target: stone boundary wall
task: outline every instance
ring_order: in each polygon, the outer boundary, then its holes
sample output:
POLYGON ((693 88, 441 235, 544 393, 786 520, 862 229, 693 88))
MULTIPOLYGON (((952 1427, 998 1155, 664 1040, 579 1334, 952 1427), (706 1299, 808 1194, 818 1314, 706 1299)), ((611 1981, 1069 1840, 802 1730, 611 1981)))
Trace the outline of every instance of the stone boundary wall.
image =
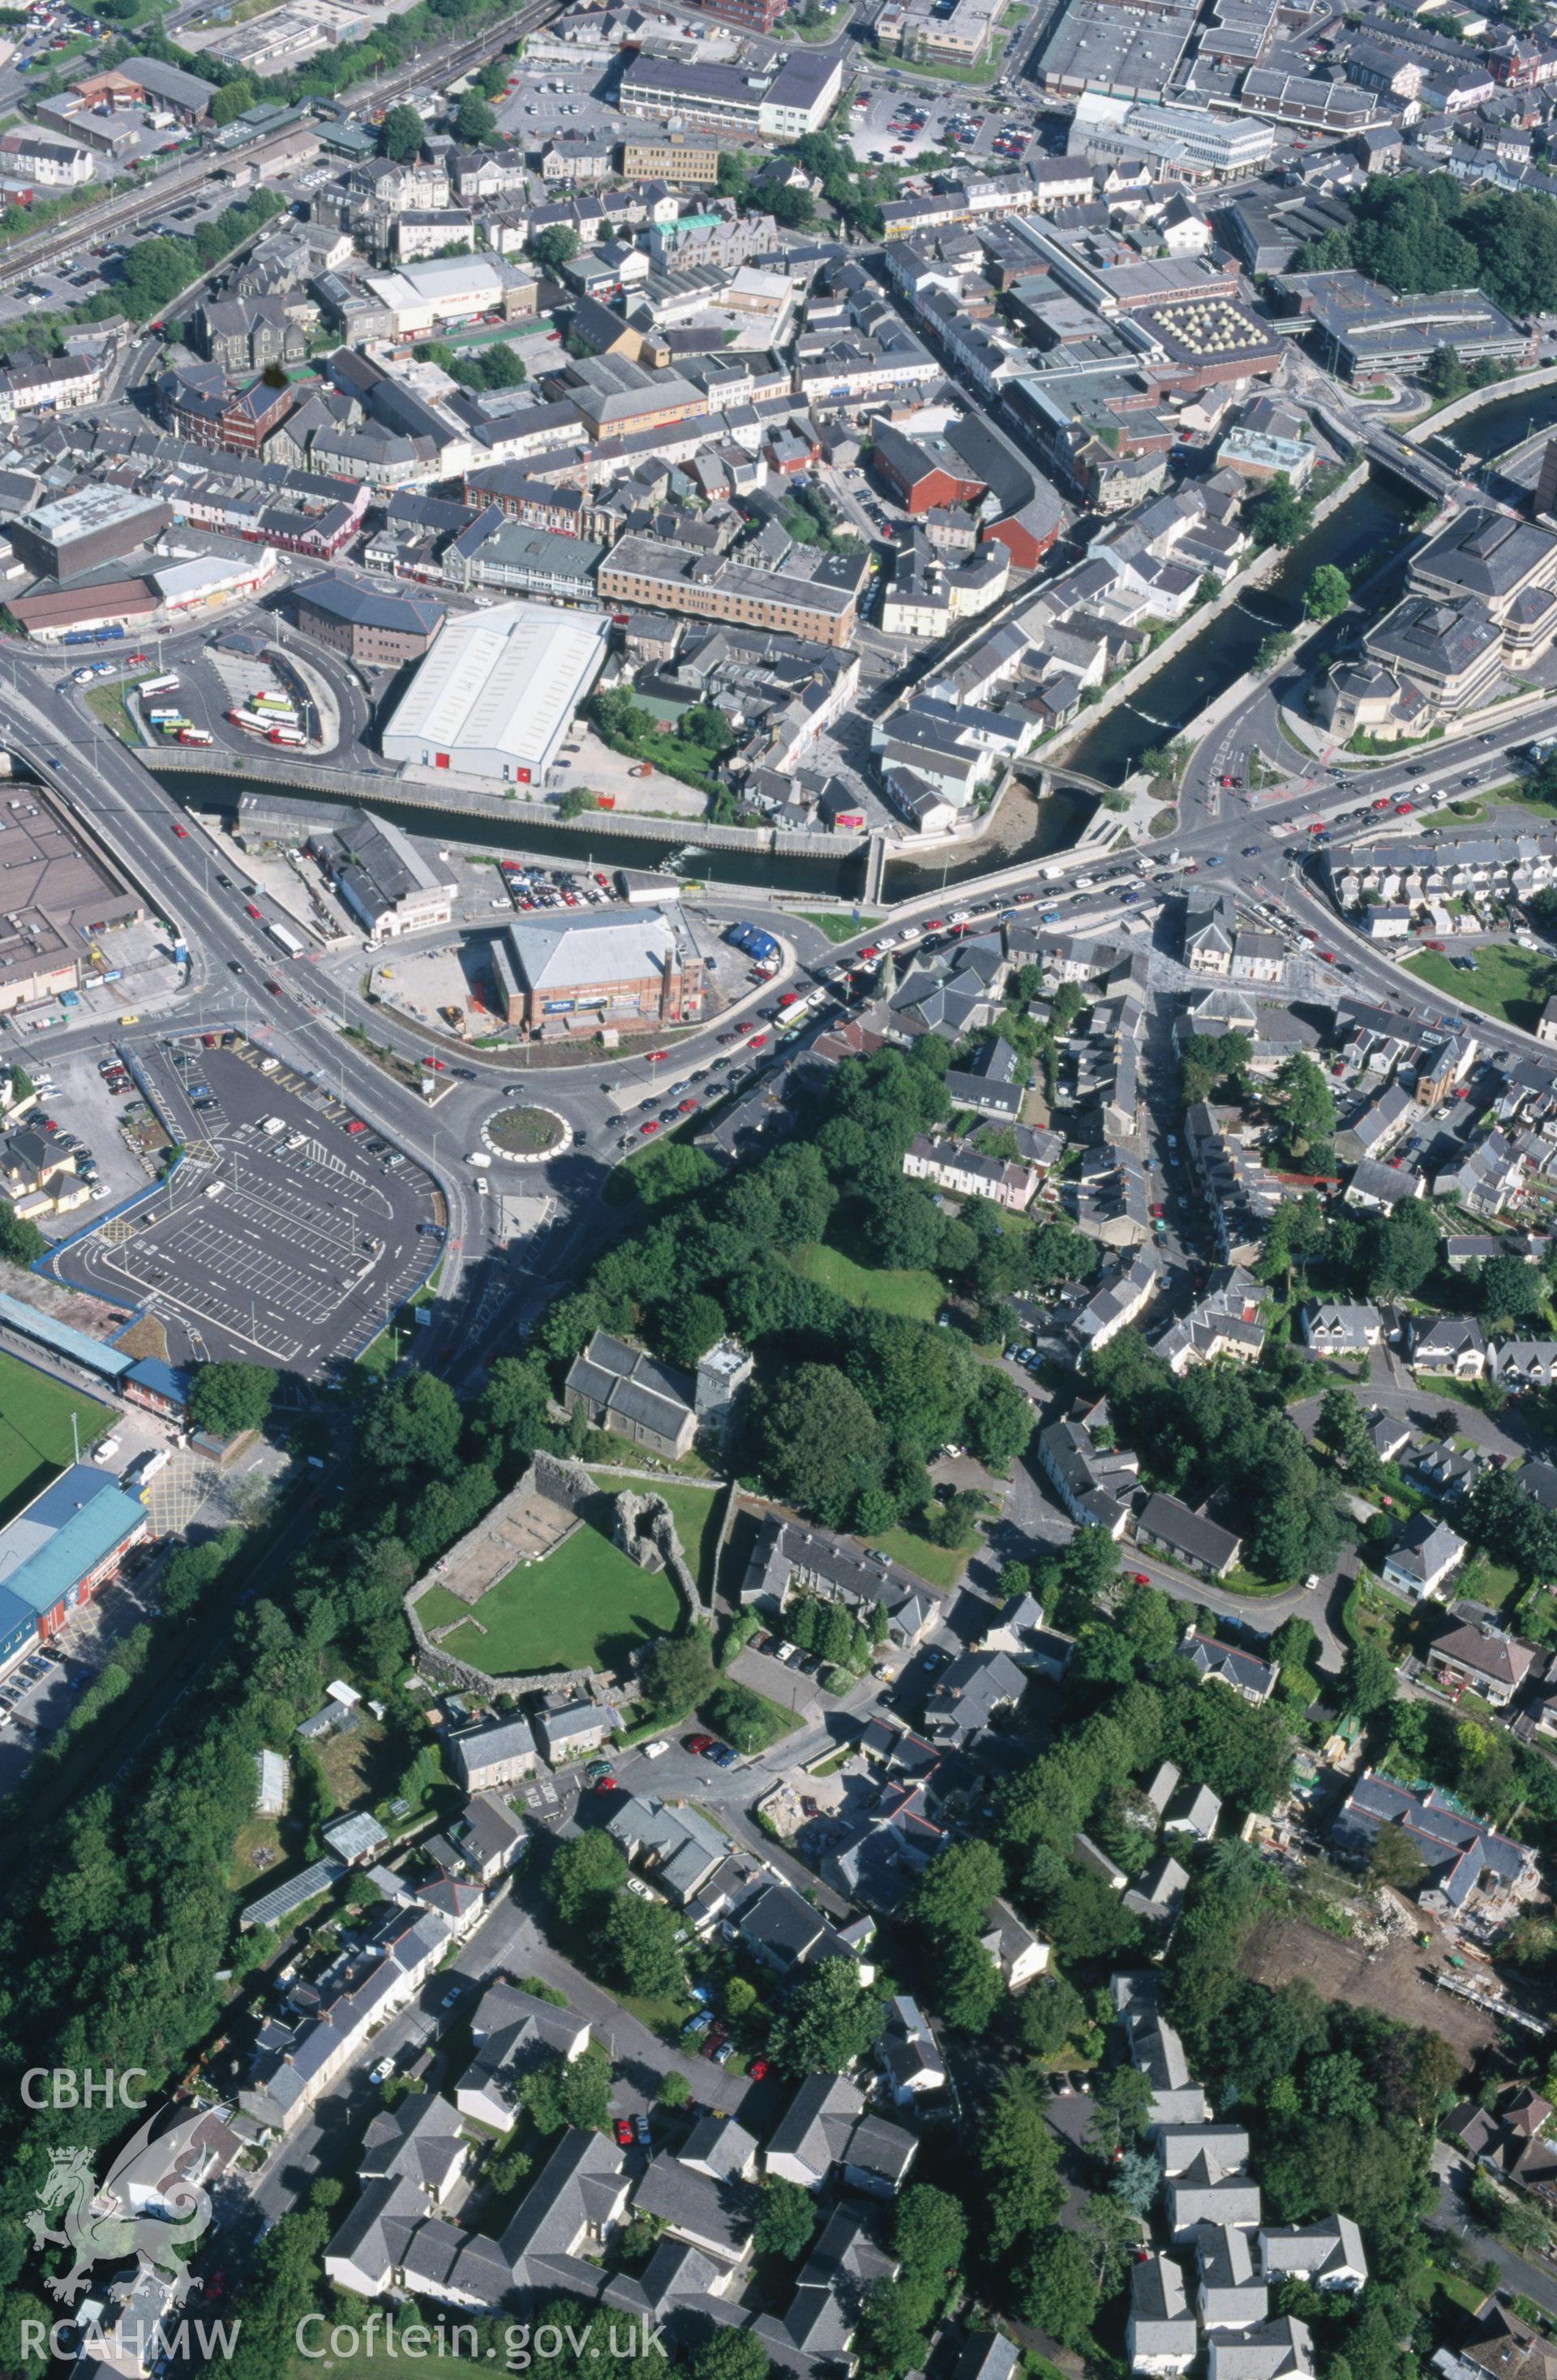
POLYGON ((635 1565, 646 1570, 662 1568, 676 1588, 689 1626, 712 1617, 711 1605, 706 1607, 680 1540, 672 1511, 662 1495, 625 1488, 616 1496, 613 1542, 635 1565))
MULTIPOLYGON (((435 1641, 420 1617, 416 1605, 430 1587, 443 1583, 432 1570, 408 1588, 403 1605, 416 1644, 417 1667, 444 1686, 480 1694, 519 1696, 565 1688, 602 1705, 622 1691, 622 1680, 591 1668, 499 1676, 453 1656, 435 1641)), ((687 1624, 713 1623, 713 1595, 705 1602, 682 1544, 669 1502, 653 1489, 654 1475, 628 1473, 650 1483, 647 1493, 625 1487, 615 1495, 613 1543, 644 1570, 663 1569, 676 1589, 687 1624)), ((556 1543, 563 1544, 585 1524, 578 1511, 584 1500, 603 1491, 587 1466, 571 1457, 560 1457, 537 1451, 517 1485, 456 1546, 467 1547, 492 1531, 499 1513, 537 1493, 575 1515, 573 1525, 556 1543)), ((727 1513, 719 1533, 718 1551, 726 1540, 739 1491, 729 1482, 727 1513)))
MULTIPOLYGON (((1514 374, 1510 379, 1491 383, 1489 387, 1471 391, 1396 433, 1406 443, 1421 446, 1444 429, 1493 402, 1509 397, 1529 388, 1546 386, 1557 382, 1557 364, 1514 374)), ((1531 437, 1540 434, 1532 431, 1531 437)))
MULTIPOLYGON (((435 1571, 429 1571, 406 1591, 403 1607, 416 1644, 417 1666, 444 1685, 486 1695, 508 1694, 515 1697, 566 1687, 598 1704, 608 1701, 617 1683, 611 1676, 590 1668, 501 1676, 483 1670, 444 1651, 428 1633, 416 1607, 429 1588, 441 1583, 435 1571)), ((491 1531, 499 1512, 537 1492, 576 1515, 561 1543, 585 1523, 576 1514, 584 1499, 600 1492, 584 1464, 537 1451, 520 1481, 456 1546, 465 1547, 491 1531)))
POLYGON ((232 781, 235 804, 245 788, 282 787, 297 803, 310 807, 320 799, 380 810, 385 805, 407 805, 472 820, 477 825, 531 821, 545 828, 573 832, 581 844, 591 839, 597 848, 619 837, 659 841, 670 850, 692 846, 751 852, 762 856, 823 843, 828 859, 863 852, 870 839, 864 835, 803 836, 778 828, 746 829, 697 819, 670 819, 646 811, 593 809, 570 820, 560 817, 551 802, 497 796, 443 771, 411 770, 401 775, 321 765, 302 775, 296 760, 225 754, 211 748, 159 749, 146 760, 159 777, 189 773, 232 781))

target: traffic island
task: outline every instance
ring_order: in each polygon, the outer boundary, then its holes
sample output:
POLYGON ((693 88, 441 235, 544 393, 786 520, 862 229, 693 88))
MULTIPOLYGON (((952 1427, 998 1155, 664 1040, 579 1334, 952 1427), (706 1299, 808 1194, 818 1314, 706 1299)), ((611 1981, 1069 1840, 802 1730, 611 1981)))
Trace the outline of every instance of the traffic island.
POLYGON ((509 1105, 495 1111, 481 1127, 481 1142, 491 1155, 512 1162, 538 1163, 565 1151, 572 1143, 573 1132, 564 1118, 555 1111, 536 1104, 509 1105))

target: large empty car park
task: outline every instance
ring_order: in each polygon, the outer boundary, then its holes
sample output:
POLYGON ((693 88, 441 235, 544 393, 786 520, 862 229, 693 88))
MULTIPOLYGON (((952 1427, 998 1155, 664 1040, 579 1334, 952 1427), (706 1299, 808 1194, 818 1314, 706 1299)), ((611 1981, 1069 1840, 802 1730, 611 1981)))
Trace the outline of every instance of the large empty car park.
POLYGON ((264 1361, 313 1378, 340 1370, 431 1269, 437 1244, 420 1226, 442 1220, 434 1188, 427 1174, 322 1090, 254 1045, 233 1037, 192 1035, 150 1038, 131 1052, 143 1087, 185 1155, 166 1182, 128 1211, 110 1217, 54 1260, 57 1272, 116 1304, 148 1311, 164 1326, 173 1362, 235 1357, 264 1361))

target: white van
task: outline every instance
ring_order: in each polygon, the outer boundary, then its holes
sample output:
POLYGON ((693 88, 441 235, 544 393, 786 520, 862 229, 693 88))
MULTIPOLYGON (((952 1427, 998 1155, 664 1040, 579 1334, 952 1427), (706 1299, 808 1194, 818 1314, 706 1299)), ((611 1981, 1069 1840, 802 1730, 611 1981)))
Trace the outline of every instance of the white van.
POLYGON ((492 1160, 490 1155, 482 1149, 468 1153, 466 1161, 474 1169, 483 1172, 490 1168, 492 1160))
POLYGON ((223 1180, 216 1180, 206 1185, 203 1195, 207 1199, 219 1199, 225 1195, 228 1185, 223 1180))
POLYGON ((260 1128, 263 1135, 269 1138, 273 1138, 284 1130, 284 1119, 276 1115, 271 1115, 264 1119, 260 1128))

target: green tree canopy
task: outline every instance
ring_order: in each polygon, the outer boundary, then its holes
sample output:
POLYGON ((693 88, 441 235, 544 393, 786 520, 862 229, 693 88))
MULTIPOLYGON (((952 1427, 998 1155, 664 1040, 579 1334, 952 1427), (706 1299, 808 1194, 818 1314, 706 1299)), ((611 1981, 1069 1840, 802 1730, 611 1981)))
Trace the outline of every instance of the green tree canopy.
POLYGON ((429 1373, 416 1373, 380 1388, 361 1428, 360 1444, 363 1458, 391 1486, 404 1482, 418 1470, 446 1474, 454 1464, 463 1427, 463 1415, 448 1383, 429 1373))
POLYGON ((1516 1321, 1539 1312, 1542 1305, 1542 1281, 1536 1269, 1519 1257, 1502 1256, 1490 1258, 1482 1268, 1480 1279, 1481 1302, 1484 1313, 1492 1320, 1516 1321))
POLYGON ((1079 2350, 1088 2340, 1097 2310, 1097 2286, 1090 2258, 1082 2242, 1072 2233, 1055 2225, 1041 2230, 1016 2276, 1017 2297, 1023 2313, 1062 2345, 1079 2350))
POLYGON ((518 1471, 538 1447, 555 1450, 558 1436, 549 1418, 549 1387, 543 1366, 534 1357, 499 1356, 492 1361, 484 1387, 471 1415, 471 1436, 493 1467, 518 1471))
POLYGON ((692 2380, 769 2380, 771 2362, 760 2341, 750 2333, 720 2325, 713 2329, 696 2350, 691 2363, 692 2380))
POLYGON ((781 185, 772 191, 766 202, 776 223, 783 228, 805 228, 815 220, 815 205, 809 191, 799 186, 781 185))
POLYGON ((1310 1156, 1318 1148, 1327 1148, 1334 1136, 1335 1123, 1334 1102, 1322 1069, 1301 1050, 1285 1060, 1275 1076, 1271 1100, 1284 1150, 1295 1165, 1310 1156))
POLYGON ((658 1346, 667 1361, 694 1371, 701 1359, 726 1333, 726 1317, 718 1300, 706 1293, 695 1293, 680 1300, 668 1309, 659 1327, 658 1346))
POLYGON ((1369 1425, 1354 1394, 1337 1382, 1324 1391, 1316 1426, 1316 1438, 1333 1453, 1340 1469, 1356 1487, 1367 1488, 1378 1477, 1381 1466, 1370 1433, 1369 1425))
POLYGON ((396 162, 405 162, 419 155, 425 135, 424 120, 414 107, 402 103, 389 109, 379 128, 379 153, 396 162))
POLYGON ((913 1895, 912 1911, 916 1921, 939 1934, 972 1932, 981 1926, 991 1900, 1003 1891, 1006 1879, 1000 1855, 991 1843, 976 1839, 952 1843, 939 1852, 922 1873, 913 1895))
POLYGON ((1351 597, 1350 584, 1344 571, 1333 564, 1321 564, 1311 574, 1305 595, 1305 613, 1310 620, 1326 621, 1338 616, 1349 608, 1351 597))
POLYGON ((762 1448, 764 1474, 773 1494, 833 1528, 844 1525, 856 1494, 875 1483, 885 1457, 886 1442, 872 1409, 856 1385, 835 1366, 808 1362, 779 1377, 753 1396, 753 1432, 762 1448))
MULTIPOLYGON (((1351 200, 1353 221, 1298 251, 1298 270, 1311 271, 1352 265, 1394 290, 1416 296, 1479 285, 1501 306, 1519 315, 1548 310, 1557 304, 1557 221, 1538 198, 1527 192, 1465 193, 1446 173, 1375 176, 1351 200)), ((1452 351, 1439 350, 1430 360, 1425 378, 1435 395, 1455 395, 1476 381, 1452 351)))
POLYGON ((628 1874, 627 1862, 613 1838, 601 1830, 591 1830, 556 1844, 544 1879, 547 1896, 560 1921, 568 1925, 599 1922, 605 1901, 621 1891, 628 1874))
POLYGON ((657 1716, 672 1720, 682 1718, 710 1692, 716 1682, 709 1641, 706 1630, 694 1629, 682 1635, 656 1639, 644 1652, 640 1666, 640 1682, 646 1700, 657 1716))
POLYGON ((566 2127, 598 2131, 610 2119, 612 2084, 610 2058, 602 2044, 592 2041, 578 2058, 570 2060, 559 2055, 548 2058, 529 2071, 521 2082, 518 2094, 538 2131, 546 2135, 566 2127))
POLYGON ((903 2192, 897 2201, 892 2241, 906 2273, 941 2291, 961 2265, 967 2245, 968 2219, 960 2200, 933 2184, 916 2183, 903 2192))
POLYGON ((858 1967, 851 1959, 829 1956, 810 1968, 792 1987, 773 2028, 770 2054, 782 2070, 798 2078, 810 2073, 842 2073, 871 2046, 880 2033, 884 2018, 883 2007, 862 1987, 858 1967))
POLYGON ((1257 547, 1290 547, 1305 535, 1311 523, 1312 504, 1297 494, 1286 473, 1279 472, 1246 504, 1245 520, 1257 547))
POLYGON ((546 226, 531 235, 528 245, 531 255, 547 272, 553 274, 578 253, 580 242, 578 234, 570 225, 556 225, 546 226))
POLYGON ((1398 1683, 1393 1658, 1377 1638, 1364 1635, 1348 1648, 1342 1674, 1342 1703, 1347 1713, 1358 1718, 1367 1718, 1394 1699, 1398 1683))
POLYGON ((1043 2111, 1046 2091, 1036 2077, 1018 2069, 1008 2069, 991 2093, 981 2161, 987 2197, 984 2245, 995 2258, 1006 2256, 1020 2240, 1049 2223, 1064 2203, 1065 2190, 1058 2178, 1058 2144, 1043 2111))
POLYGON ((211 120, 215 126, 223 127, 231 124, 255 103, 254 85, 240 76, 219 88, 211 104, 211 120))
POLYGON ((754 2235, 757 2253, 775 2255, 790 2263, 798 2263, 810 2245, 815 2230, 817 2208, 810 2193, 796 2183, 770 2177, 764 2182, 758 2199, 754 2235))
POLYGON ((488 101, 475 89, 465 91, 460 98, 454 118, 453 128, 456 139, 464 145, 479 146, 491 140, 497 130, 496 115, 488 101))
POLYGON ((681 1993, 685 1985, 685 1967, 678 1939, 678 1919, 666 1905, 621 1891, 610 1903, 603 1933, 610 1957, 626 1989, 647 1999, 681 1993))
POLYGON ((219 1438, 233 1438, 246 1431, 262 1431, 269 1416, 276 1387, 276 1375, 268 1366, 227 1360, 199 1366, 190 1388, 189 1418, 197 1427, 219 1438))
MULTIPOLYGON (((1368 1853, 1368 1872, 1372 1882, 1389 1885, 1405 1893, 1418 1889, 1426 1878, 1426 1864, 1419 1847, 1399 1824, 1381 1825, 1368 1853)), ((1315 2113, 1326 2113, 1324 2108, 1315 2108, 1315 2113)))

